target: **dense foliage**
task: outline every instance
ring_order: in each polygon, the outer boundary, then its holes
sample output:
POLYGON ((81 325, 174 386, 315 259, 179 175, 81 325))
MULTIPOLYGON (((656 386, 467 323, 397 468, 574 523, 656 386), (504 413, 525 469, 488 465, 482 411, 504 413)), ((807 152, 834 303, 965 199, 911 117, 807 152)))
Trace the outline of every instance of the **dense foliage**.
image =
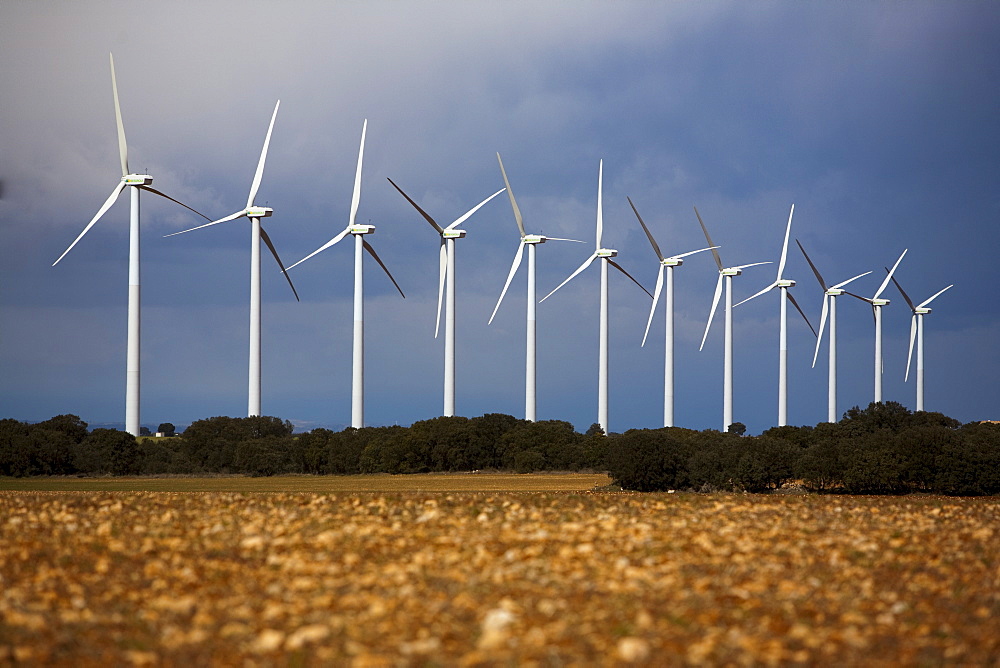
POLYGON ((124 432, 102 428, 91 431, 76 415, 60 415, 38 424, 0 419, 0 476, 242 473, 257 476, 294 473, 308 474, 409 473, 494 469, 520 472, 606 470, 626 490, 649 491, 677 489, 767 492, 796 479, 812 491, 885 494, 919 491, 957 495, 1000 494, 1000 423, 961 423, 940 413, 912 412, 894 401, 849 409, 839 423, 823 423, 813 427, 777 427, 755 436, 677 428, 637 429, 606 437, 596 424, 581 435, 567 422, 555 420, 532 422, 497 413, 473 418, 443 417, 417 422, 409 427, 348 428, 338 433, 324 428, 294 436, 292 423, 273 417, 215 417, 194 422, 178 438, 135 438, 124 432))

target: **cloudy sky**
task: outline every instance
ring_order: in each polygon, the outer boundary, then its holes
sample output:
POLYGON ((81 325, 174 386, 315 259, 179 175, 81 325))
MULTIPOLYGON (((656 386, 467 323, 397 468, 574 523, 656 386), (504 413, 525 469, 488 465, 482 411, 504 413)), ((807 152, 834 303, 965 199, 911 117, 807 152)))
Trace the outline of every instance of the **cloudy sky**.
MULTIPOLYGON (((604 160, 605 245, 619 250, 620 263, 652 290, 657 261, 625 198, 630 195, 666 254, 705 246, 692 206, 698 207, 727 265, 778 259, 789 206, 795 204, 793 231, 830 283, 873 269, 855 288, 870 297, 888 266, 908 247, 896 276, 917 302, 953 282, 926 320, 927 407, 966 421, 1000 417, 1000 312, 990 295, 1000 275, 994 255, 1000 247, 1000 10, 991 2, 802 3, 798 2, 266 2, 76 3, 39 1, 0 3, 0 85, 5 92, 0 133, 0 416, 33 421, 71 412, 91 423, 123 423, 129 197, 121 199, 56 268, 52 263, 87 224, 120 177, 108 55, 113 51, 132 170, 152 174, 154 186, 217 219, 243 207, 275 100, 281 100, 258 202, 276 210, 265 226, 287 265, 313 251, 346 225, 362 123, 369 120, 359 221, 378 226, 370 239, 407 294, 404 301, 372 262, 366 265, 367 423, 407 424, 441 414, 443 338, 434 339, 438 238, 386 179, 390 177, 444 225, 503 185, 494 154, 501 153, 529 232, 588 240, 588 245, 549 243, 539 249, 539 292, 549 292, 587 256, 594 233, 598 162, 604 160)), ((142 201, 142 423, 185 423, 214 415, 246 415, 250 233, 246 218, 166 240, 163 235, 199 224, 184 208, 147 194, 142 201)), ((344 242, 291 271, 302 300, 297 304, 270 256, 263 259, 263 413, 291 420, 301 428, 349 424, 353 253, 344 242)), ((487 324, 519 240, 508 201, 501 195, 463 224, 469 235, 457 244, 458 414, 523 413, 524 267, 491 326, 487 324)), ((582 431, 597 419, 598 273, 596 265, 538 308, 539 419, 565 419, 582 431)), ((677 424, 698 429, 721 427, 723 332, 719 315, 703 351, 698 350, 718 274, 708 253, 690 257, 676 273, 677 424)), ((662 426, 663 302, 645 348, 639 347, 651 300, 623 276, 611 276, 611 430, 662 426)), ((772 292, 735 311, 735 418, 757 433, 777 422, 778 296, 772 292)), ((870 307, 845 297, 839 304, 840 411, 872 401, 874 330, 870 307)), ((797 314, 790 322, 790 423, 815 425, 826 417, 826 349, 811 369, 814 338, 797 314)), ((885 313, 885 398, 915 406, 914 380, 904 384, 910 313, 893 287, 885 313)), ((815 326, 823 294, 794 244, 785 273, 815 326)), ((734 283, 737 301, 774 281, 774 265, 749 269, 734 283)))

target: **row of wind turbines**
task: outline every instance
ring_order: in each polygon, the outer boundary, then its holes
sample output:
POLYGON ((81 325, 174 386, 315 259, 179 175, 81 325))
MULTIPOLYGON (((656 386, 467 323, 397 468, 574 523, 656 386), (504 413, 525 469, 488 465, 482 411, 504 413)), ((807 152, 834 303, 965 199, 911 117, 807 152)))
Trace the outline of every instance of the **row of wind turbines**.
MULTIPOLYGON (((725 341, 724 350, 723 431, 733 423, 733 309, 776 288, 780 294, 778 425, 787 424, 787 303, 791 301, 808 325, 809 321, 789 290, 796 282, 784 277, 794 204, 789 215, 775 281, 742 302, 733 305, 731 280, 745 269, 771 262, 761 262, 725 267, 698 210, 694 210, 709 246, 665 257, 632 200, 628 200, 660 263, 656 285, 652 295, 614 259, 619 251, 603 247, 603 161, 599 163, 595 250, 558 286, 539 301, 536 296, 536 247, 549 240, 584 243, 573 239, 557 239, 527 232, 499 152, 497 158, 505 187, 489 196, 451 223, 443 227, 389 178, 389 182, 419 213, 440 237, 438 298, 435 337, 439 334, 443 306, 445 321, 444 386, 443 416, 455 416, 455 241, 467 235, 459 226, 487 203, 506 190, 520 237, 514 259, 489 322, 493 321, 528 248, 526 333, 525 420, 536 420, 536 304, 544 301, 599 259, 601 269, 598 425, 608 434, 609 374, 609 266, 621 272, 650 296, 652 303, 641 345, 646 342, 660 296, 665 286, 664 426, 674 426, 674 270, 689 256, 710 250, 718 267, 718 280, 700 349, 703 349, 725 286, 725 341)), ((140 377, 140 305, 139 236, 140 190, 146 190, 177 203, 210 222, 166 236, 181 234, 246 217, 251 221, 251 256, 248 406, 248 416, 261 415, 261 342, 260 241, 266 243, 298 301, 298 294, 288 271, 352 235, 355 247, 354 318, 352 380, 352 427, 364 427, 364 303, 363 260, 365 251, 374 258, 403 298, 403 291, 365 236, 375 232, 375 225, 357 224, 367 119, 363 125, 348 225, 340 233, 286 269, 261 223, 274 209, 255 205, 280 100, 275 104, 245 207, 216 221, 152 187, 152 176, 130 172, 115 75, 113 55, 110 60, 122 176, 105 203, 53 265, 58 264, 118 199, 125 187, 131 187, 128 320, 126 378, 126 431, 139 435, 140 377)), ((923 316, 930 312, 928 304, 952 285, 915 306, 892 276, 906 253, 905 249, 871 299, 845 291, 844 286, 872 272, 866 272, 835 285, 827 284, 800 244, 796 241, 824 291, 819 334, 809 325, 817 339, 813 362, 815 367, 826 322, 830 321, 828 419, 836 421, 836 296, 847 294, 871 304, 875 320, 875 401, 882 401, 882 363, 881 308, 890 302, 880 296, 892 280, 912 310, 906 380, 916 340, 917 360, 917 410, 923 410, 923 316)))

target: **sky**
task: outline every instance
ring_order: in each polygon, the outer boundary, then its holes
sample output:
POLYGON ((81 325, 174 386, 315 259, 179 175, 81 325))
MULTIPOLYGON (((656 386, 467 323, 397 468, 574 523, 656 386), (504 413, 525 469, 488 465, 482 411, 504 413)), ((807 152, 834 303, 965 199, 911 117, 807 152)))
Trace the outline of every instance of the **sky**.
MULTIPOLYGON (((35 422, 69 412, 94 425, 124 423, 129 203, 125 194, 59 265, 51 266, 97 211, 120 178, 108 53, 114 54, 131 170, 152 174, 154 187, 216 219, 244 206, 274 104, 281 99, 257 203, 275 209, 264 225, 287 266, 312 252, 347 225, 362 123, 368 121, 359 221, 377 226, 370 240, 407 295, 403 300, 375 263, 366 262, 366 424, 405 425, 442 414, 443 336, 434 339, 438 235, 386 180, 390 177, 444 226, 503 185, 495 154, 501 153, 528 232, 584 240, 586 244, 548 243, 538 249, 538 296, 554 288, 593 251, 599 160, 604 162, 604 246, 619 250, 619 263, 652 292, 658 262, 625 197, 630 196, 666 255, 706 246, 692 207, 697 206, 726 265, 778 260, 790 205, 796 205, 792 231, 830 284, 873 270, 851 286, 871 297, 888 267, 908 248, 895 276, 917 303, 952 283, 926 318, 926 408, 966 421, 1000 418, 1000 310, 989 294, 1000 278, 995 256, 1000 240, 1000 8, 993 2, 281 2, 0 2, 0 87, 5 91, 0 135, 0 416, 35 422)), ((142 195, 142 425, 246 414, 250 230, 245 218, 174 237, 163 236, 205 222, 165 199, 142 195)), ((302 301, 297 303, 272 258, 263 256, 263 413, 292 421, 299 431, 350 424, 353 254, 349 239, 290 271, 302 301)), ((486 325, 519 244, 508 199, 501 194, 469 218, 457 247, 457 414, 504 413, 524 417, 525 266, 521 267, 492 325, 486 325)), ((567 420, 582 431, 597 420, 599 276, 597 263, 538 307, 538 418, 567 420)), ((718 273, 710 253, 701 253, 676 270, 676 425, 698 429, 722 427, 723 333, 721 311, 699 352, 718 273)), ((640 345, 652 300, 624 276, 611 272, 610 430, 663 426, 663 299, 644 347, 640 345)), ((774 291, 734 309, 734 418, 758 434, 777 422, 779 296, 774 291)), ((839 412, 873 400, 874 327, 870 306, 845 296, 838 302, 839 412)), ((814 337, 798 315, 789 311, 789 423, 808 426, 826 420, 826 341, 813 369, 814 337)), ((914 374, 904 383, 911 312, 892 285, 884 312, 884 398, 915 408, 914 374)), ((793 240, 784 277, 816 328, 823 293, 793 240)), ((747 269, 733 284, 737 302, 774 281, 774 264, 747 269)))

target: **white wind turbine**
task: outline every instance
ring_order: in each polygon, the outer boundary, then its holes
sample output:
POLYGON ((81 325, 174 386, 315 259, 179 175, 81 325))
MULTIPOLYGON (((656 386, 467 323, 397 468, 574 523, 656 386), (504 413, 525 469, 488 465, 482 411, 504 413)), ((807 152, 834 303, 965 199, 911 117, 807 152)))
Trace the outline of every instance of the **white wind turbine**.
POLYGON ((923 316, 930 313, 932 309, 927 307, 931 302, 954 285, 947 286, 916 306, 902 288, 896 279, 891 279, 912 311, 906 374, 903 381, 907 382, 913 353, 915 338, 917 345, 916 383, 916 411, 924 411, 924 353, 923 316))
POLYGON ((364 326, 363 251, 367 251, 379 264, 404 298, 403 292, 372 246, 364 239, 364 235, 373 233, 376 226, 363 224, 358 226, 355 221, 360 199, 362 168, 367 122, 365 118, 362 132, 348 226, 329 241, 301 260, 288 267, 289 270, 336 244, 349 234, 354 235, 355 241, 353 344, 352 381, 352 428, 364 428, 364 326))
POLYGON ((505 190, 499 190, 488 197, 447 226, 443 228, 411 199, 396 183, 387 179, 438 233, 441 239, 439 254, 439 284, 435 338, 439 335, 442 301, 446 302, 443 417, 455 416, 455 240, 466 236, 466 231, 456 228, 484 205, 505 190))
MULTIPOLYGON (((732 278, 742 274, 742 270, 747 268, 772 263, 768 261, 748 264, 725 268, 717 250, 713 249, 712 253, 718 267, 719 276, 713 298, 713 303, 699 350, 703 349, 710 328, 722 293, 724 278, 726 295, 725 318, 724 366, 723 424, 722 431, 726 432, 733 421, 733 353, 732 300, 732 278)), ((713 243, 696 207, 694 207, 695 212, 710 247, 718 247, 713 243)))
MULTIPOLYGON (((274 109, 245 208, 230 215, 203 225, 167 235, 173 236, 225 222, 246 216, 251 222, 250 312, 249 325, 249 369, 248 392, 248 415, 252 417, 261 415, 261 295, 260 272, 260 240, 264 241, 283 272, 285 268, 268 235, 261 225, 260 219, 272 216, 273 208, 255 206, 254 200, 261 182, 267 153, 275 119, 280 103, 279 99, 274 109)), ((285 277, 298 301, 298 294, 286 272, 285 277)))
POLYGON ((905 248, 871 299, 852 293, 847 293, 872 305, 875 324, 874 378, 874 401, 878 403, 882 402, 882 377, 883 373, 882 350, 882 307, 889 304, 891 300, 880 298, 880 294, 884 291, 891 279, 893 274, 908 250, 905 248))
POLYGON ((837 421, 837 350, 836 297, 846 293, 843 287, 857 279, 870 274, 871 270, 832 286, 827 284, 814 264, 806 253, 800 242, 795 240, 819 282, 824 295, 819 331, 812 364, 814 369, 817 359, 828 314, 830 323, 829 338, 828 365, 828 417, 827 421, 833 423, 837 421))
POLYGON ((601 258, 600 311, 599 379, 598 423, 604 433, 608 434, 609 334, 608 299, 608 265, 613 266, 634 282, 649 295, 647 290, 634 278, 611 258, 617 257, 618 250, 602 248, 603 222, 602 188, 603 178, 603 159, 599 165, 598 195, 597 201, 596 244, 595 252, 586 259, 572 274, 541 300, 542 302, 587 268, 597 258, 601 258))
POLYGON ((664 427, 674 427, 674 279, 673 274, 674 268, 683 264, 682 258, 705 251, 712 250, 718 247, 705 248, 680 254, 664 257, 656 241, 641 217, 631 199, 627 198, 659 261, 659 268, 657 280, 653 295, 653 300, 642 342, 644 346, 664 282, 664 274, 666 273, 665 355, 664 362, 664 427))
POLYGON ((488 323, 491 324, 514 276, 521 262, 525 245, 528 249, 526 332, 525 416, 525 420, 536 421, 536 290, 535 247, 549 240, 582 242, 571 239, 561 239, 526 233, 521 214, 503 166, 499 153, 496 154, 520 235, 520 242, 510 270, 500 296, 488 323))
POLYGON ((775 282, 734 306, 738 306, 766 293, 775 288, 779 288, 780 296, 779 370, 778 413, 778 419, 777 426, 787 426, 787 302, 791 302, 801 315, 815 336, 817 335, 815 330, 793 296, 787 289, 796 285, 794 280, 783 278, 782 274, 785 268, 790 231, 794 209, 794 204, 792 204, 787 224, 775 282))
POLYGON ((140 433, 140 234, 140 190, 145 190, 175 202, 207 219, 203 214, 151 187, 152 179, 151 175, 133 173, 128 169, 127 146, 117 90, 113 54, 110 58, 111 74, 122 176, 110 195, 81 233, 52 265, 58 264, 107 211, 116 201, 126 186, 130 187, 130 205, 129 252, 126 375, 126 393, 125 430, 137 437, 140 433))

